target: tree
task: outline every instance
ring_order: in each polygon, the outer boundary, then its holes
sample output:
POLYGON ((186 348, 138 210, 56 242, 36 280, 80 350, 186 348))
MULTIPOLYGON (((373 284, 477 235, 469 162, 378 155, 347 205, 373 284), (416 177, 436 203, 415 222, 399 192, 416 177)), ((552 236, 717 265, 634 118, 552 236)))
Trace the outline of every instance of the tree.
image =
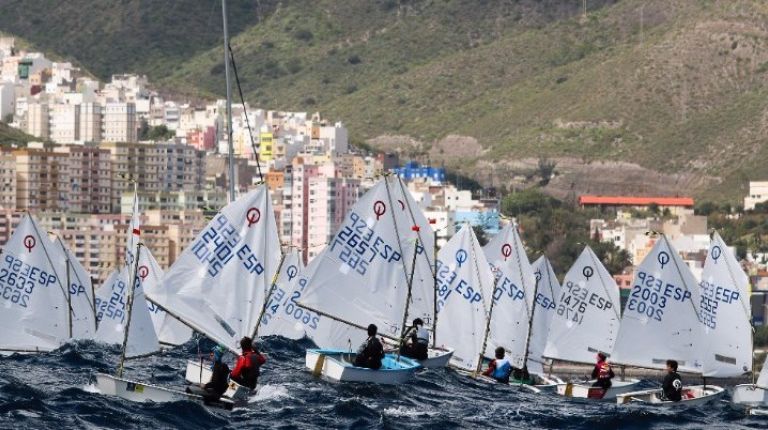
POLYGON ((509 194, 505 196, 501 203, 501 209, 504 214, 511 217, 515 217, 523 214, 534 213, 538 213, 555 208, 560 206, 560 202, 556 199, 545 194, 535 187, 515 193, 509 194))
POLYGON ((556 166, 556 162, 552 161, 545 157, 540 157, 538 161, 538 165, 537 172, 540 178, 539 185, 542 186, 546 186, 550 181, 554 172, 556 166))
POLYGON ((148 130, 147 135, 147 140, 157 141, 162 140, 167 140, 173 138, 175 135, 175 131, 168 129, 166 125, 160 125, 158 126, 152 127, 148 130))

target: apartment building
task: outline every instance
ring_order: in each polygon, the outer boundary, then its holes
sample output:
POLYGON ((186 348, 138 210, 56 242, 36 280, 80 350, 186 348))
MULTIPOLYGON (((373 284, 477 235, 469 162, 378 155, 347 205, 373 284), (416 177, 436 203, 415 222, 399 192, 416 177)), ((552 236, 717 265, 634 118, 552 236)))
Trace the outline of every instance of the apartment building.
POLYGON ((28 148, 15 150, 12 153, 15 158, 16 168, 16 209, 22 211, 34 211, 38 210, 59 211, 67 210, 70 187, 70 181, 68 159, 68 154, 62 153, 56 153, 41 149, 28 148))
POLYGON ((135 104, 126 102, 109 102, 105 104, 103 116, 103 141, 110 142, 137 142, 137 125, 135 104))

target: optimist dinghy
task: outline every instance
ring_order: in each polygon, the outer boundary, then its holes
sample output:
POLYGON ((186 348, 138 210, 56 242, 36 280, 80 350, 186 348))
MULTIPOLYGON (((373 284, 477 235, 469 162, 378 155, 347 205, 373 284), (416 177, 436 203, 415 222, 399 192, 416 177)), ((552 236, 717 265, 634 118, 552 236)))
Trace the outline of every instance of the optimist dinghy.
MULTIPOLYGON (((427 324, 434 321, 435 293, 433 286, 432 265, 434 254, 433 234, 428 222, 399 178, 394 176, 387 176, 381 180, 351 208, 330 244, 312 263, 317 265, 307 281, 308 287, 297 302, 301 308, 362 330, 371 322, 378 327, 378 335, 390 340, 393 345, 400 345, 401 339, 408 328, 409 317, 420 318, 427 324)), ((339 358, 339 345, 324 345, 316 340, 331 355, 327 356, 309 349, 306 359, 307 363, 323 362, 316 371, 329 379, 343 381, 351 379, 340 379, 342 369, 345 375, 369 375, 372 371, 362 368, 357 372, 339 358)), ((453 350, 433 348, 425 364, 431 367, 443 365, 450 359, 453 350)), ((418 362, 407 360, 401 355, 399 359, 407 365, 395 364, 387 373, 402 372, 406 375, 421 367, 418 362)), ((403 378, 397 377, 392 380, 399 383, 403 378)))
MULTIPOLYGON (((619 335, 613 353, 616 362, 652 369, 665 369, 667 359, 677 360, 679 370, 703 375, 725 377, 739 375, 744 372, 739 366, 752 366, 746 363, 739 350, 751 348, 742 344, 749 327, 748 321, 737 322, 731 318, 745 319, 738 288, 728 290, 734 294, 721 294, 716 292, 734 284, 726 280, 729 253, 717 234, 710 247, 701 284, 697 284, 688 268, 667 238, 663 234, 637 269, 629 299, 626 304, 619 335)), ((722 387, 707 385, 683 386, 682 400, 678 402, 663 400, 658 389, 629 392, 617 396, 617 405, 637 403, 658 406, 700 405, 722 397, 725 391, 722 387)))
POLYGON ((248 400, 243 400, 237 401, 222 397, 220 400, 211 402, 204 402, 201 396, 196 395, 164 387, 131 380, 97 372, 96 377, 96 387, 101 394, 119 397, 128 400, 136 402, 153 402, 157 403, 187 400, 203 402, 208 406, 220 407, 229 410, 239 406, 244 406, 248 400))
POLYGON ((717 386, 712 386, 697 385, 693 386, 686 386, 682 391, 682 399, 678 402, 662 399, 662 389, 651 389, 647 390, 630 392, 617 395, 616 400, 619 405, 634 403, 655 406, 675 407, 682 406, 696 406, 704 404, 724 396, 725 392, 724 388, 717 386))
MULTIPOLYGON (((587 245, 567 273, 557 301, 557 306, 552 319, 543 355, 550 358, 575 363, 594 365, 598 351, 608 355, 613 348, 620 321, 619 311, 620 303, 618 287, 595 253, 587 245)), ((565 397, 595 400, 613 400, 617 394, 635 389, 640 380, 613 378, 611 388, 607 390, 599 387, 592 387, 593 380, 580 383, 558 383, 555 388, 557 394, 565 397)))
POLYGON ((316 376, 321 376, 337 382, 365 382, 381 384, 398 384, 406 382, 412 378, 414 374, 421 366, 417 361, 402 356, 398 357, 393 354, 386 354, 380 369, 376 370, 358 367, 354 366, 355 353, 340 350, 318 349, 308 349, 305 361, 306 366, 316 376))

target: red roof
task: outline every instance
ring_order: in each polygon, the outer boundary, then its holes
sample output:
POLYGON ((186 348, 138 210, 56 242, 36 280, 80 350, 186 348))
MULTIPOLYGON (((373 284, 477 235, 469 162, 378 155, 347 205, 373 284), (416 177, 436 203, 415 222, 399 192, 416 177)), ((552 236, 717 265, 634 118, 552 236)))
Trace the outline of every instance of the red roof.
POLYGON ((654 203, 660 206, 677 206, 694 207, 694 202, 693 198, 687 197, 642 197, 620 196, 603 196, 583 195, 579 197, 579 205, 610 205, 641 206, 647 206, 654 203))

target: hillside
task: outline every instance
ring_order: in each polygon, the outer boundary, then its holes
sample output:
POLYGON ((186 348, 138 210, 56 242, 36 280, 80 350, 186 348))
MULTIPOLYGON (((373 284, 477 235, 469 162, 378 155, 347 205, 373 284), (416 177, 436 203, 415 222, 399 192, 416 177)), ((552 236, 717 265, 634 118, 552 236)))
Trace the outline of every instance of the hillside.
MULTIPOLYGON (((691 193, 699 197, 736 200, 745 193, 746 179, 768 179, 768 148, 765 131, 768 126, 768 3, 760 0, 654 0, 588 1, 588 16, 581 16, 581 1, 491 0, 383 0, 360 2, 352 0, 239 2, 244 11, 261 4, 257 21, 241 20, 232 41, 244 90, 251 103, 278 109, 317 110, 350 126, 353 140, 387 148, 400 148, 404 154, 443 163, 487 183, 508 186, 510 178, 520 178, 518 186, 528 186, 540 156, 557 163, 548 191, 560 196, 581 192, 691 193)), ((190 36, 156 43, 151 50, 132 50, 137 42, 121 40, 127 33, 100 27, 99 42, 83 50, 97 57, 109 50, 100 45, 121 46, 116 64, 128 71, 145 71, 165 88, 193 95, 220 95, 224 89, 219 20, 191 31, 174 20, 164 21, 164 33, 190 36), (172 55, 162 50, 178 44, 172 55)), ((73 50, 66 38, 75 31, 63 24, 42 37, 29 34, 36 26, 20 27, 21 35, 40 47, 62 54, 73 50)), ((119 16, 141 15, 170 16, 167 7, 148 1, 124 1, 113 6, 119 16)), ((158 33, 156 21, 124 20, 121 28, 158 33)), ((10 21, 29 22, 29 18, 8 18, 3 9, 0 5, 0 30, 14 32, 10 21)), ((186 9, 211 9, 211 3, 185 2, 186 9)), ((98 75, 102 73, 81 55, 76 57, 98 75)), ((86 0, 69 1, 66 8, 84 7, 86 0)), ((43 26, 53 17, 51 12, 36 18, 43 26)), ((97 7, 99 20, 112 15, 97 7)), ((81 42, 94 36, 79 35, 81 42)))
MULTIPOLYGON (((183 62, 209 49, 221 46, 223 42, 220 1, 158 0, 131 0, 109 1, 87 0, 3 0, 0 4, 0 31, 21 36, 33 47, 81 65, 100 79, 107 80, 114 73, 144 73, 155 79, 168 75, 183 62)), ((274 2, 267 0, 228 0, 230 34, 235 35, 258 22, 261 14, 266 13, 274 2)))

